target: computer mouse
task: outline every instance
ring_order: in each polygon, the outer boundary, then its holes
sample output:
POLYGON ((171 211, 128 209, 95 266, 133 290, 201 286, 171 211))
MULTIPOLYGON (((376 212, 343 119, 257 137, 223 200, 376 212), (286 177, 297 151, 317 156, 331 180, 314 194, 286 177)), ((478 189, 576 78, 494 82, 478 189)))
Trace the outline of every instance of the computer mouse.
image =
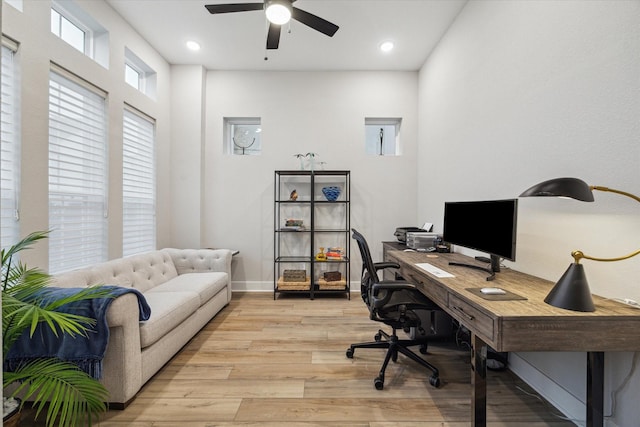
POLYGON ((484 294, 493 295, 502 295, 506 294, 506 291, 500 288, 490 287, 480 288, 480 292, 484 294))

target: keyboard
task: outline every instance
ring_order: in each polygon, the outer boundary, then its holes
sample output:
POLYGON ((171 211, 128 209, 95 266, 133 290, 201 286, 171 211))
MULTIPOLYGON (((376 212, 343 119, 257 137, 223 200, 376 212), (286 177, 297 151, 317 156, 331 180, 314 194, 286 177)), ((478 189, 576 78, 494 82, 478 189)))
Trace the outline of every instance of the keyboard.
POLYGON ((431 264, 427 263, 417 263, 416 266, 435 276, 439 278, 450 278, 455 277, 454 275, 431 264))

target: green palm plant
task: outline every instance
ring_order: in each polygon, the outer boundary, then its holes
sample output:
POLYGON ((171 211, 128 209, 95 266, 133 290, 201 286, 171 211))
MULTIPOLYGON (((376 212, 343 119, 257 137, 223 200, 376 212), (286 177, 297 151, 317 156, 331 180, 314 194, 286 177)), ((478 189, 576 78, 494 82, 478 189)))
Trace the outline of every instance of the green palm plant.
MULTIPOLYGON (((108 292, 100 290, 98 286, 84 289, 75 294, 53 301, 41 297, 42 292, 51 280, 51 276, 36 268, 27 268, 18 258, 19 252, 29 248, 38 241, 46 238, 49 232, 33 232, 10 248, 1 250, 2 266, 1 275, 2 309, 3 365, 11 347, 28 328, 31 338, 39 324, 45 324, 55 335, 66 334, 86 336, 87 331, 95 324, 95 319, 74 314, 57 311, 62 305, 88 299, 109 297, 108 292)), ((36 418, 46 409, 46 427, 89 425, 105 411, 108 392, 100 382, 84 372, 75 365, 55 358, 41 358, 21 365, 18 369, 8 372, 3 368, 3 388, 14 384, 10 397, 20 396, 27 401, 33 401, 36 412, 36 418)))

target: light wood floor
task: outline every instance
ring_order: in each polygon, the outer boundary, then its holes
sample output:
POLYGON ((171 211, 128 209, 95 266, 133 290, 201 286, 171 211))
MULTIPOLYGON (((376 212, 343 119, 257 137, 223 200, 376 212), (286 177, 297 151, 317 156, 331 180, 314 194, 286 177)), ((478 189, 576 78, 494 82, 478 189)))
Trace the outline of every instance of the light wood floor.
MULTIPOLYGON (((353 294, 350 301, 343 297, 320 297, 312 301, 304 297, 281 295, 275 302, 271 294, 235 293, 232 302, 220 313, 157 374, 144 387, 125 411, 108 411, 99 422, 99 427, 240 426, 291 427, 296 426, 397 427, 461 427, 470 425, 470 375, 469 352, 450 343, 432 344, 429 349, 429 359, 440 369, 442 384, 437 390, 428 384, 429 374, 421 370, 417 365, 400 354, 397 364, 391 363, 387 371, 384 391, 375 390, 373 383, 384 356, 383 349, 357 349, 353 360, 344 355, 350 343, 371 340, 380 325, 368 319, 368 313, 358 294, 353 294)), ((533 395, 531 390, 508 371, 490 372, 488 380, 488 417, 490 426, 557 427, 575 425, 554 416, 556 410, 533 395)), ((23 427, 45 425, 32 420, 32 412, 23 413, 23 427)))

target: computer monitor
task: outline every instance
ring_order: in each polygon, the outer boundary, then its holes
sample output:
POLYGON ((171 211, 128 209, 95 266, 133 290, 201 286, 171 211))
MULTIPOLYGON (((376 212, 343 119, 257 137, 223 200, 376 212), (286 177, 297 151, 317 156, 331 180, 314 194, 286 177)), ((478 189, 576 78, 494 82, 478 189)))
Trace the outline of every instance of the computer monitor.
POLYGON ((517 199, 473 201, 445 202, 443 240, 448 243, 472 249, 486 253, 490 256, 491 266, 490 272, 494 273, 500 271, 501 257, 515 262, 516 254, 517 214, 517 199))

